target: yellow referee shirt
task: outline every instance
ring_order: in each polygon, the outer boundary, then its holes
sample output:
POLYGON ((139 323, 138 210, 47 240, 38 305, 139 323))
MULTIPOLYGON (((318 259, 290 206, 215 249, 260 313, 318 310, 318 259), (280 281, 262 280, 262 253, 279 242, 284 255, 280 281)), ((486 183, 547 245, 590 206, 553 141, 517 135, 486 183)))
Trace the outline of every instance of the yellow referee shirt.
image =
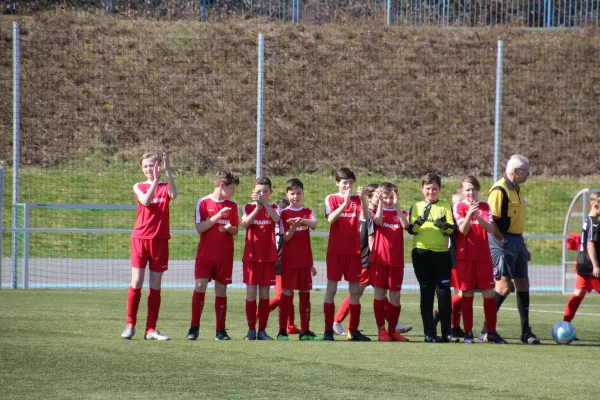
POLYGON ((491 208, 494 219, 498 219, 505 217, 509 217, 509 225, 507 233, 514 234, 523 234, 525 225, 526 211, 526 204, 523 198, 523 193, 519 186, 512 183, 506 175, 493 185, 488 194, 488 202, 491 208), (502 216, 502 206, 504 195, 501 190, 493 189, 497 187, 502 187, 508 196, 508 201, 507 216, 502 216))

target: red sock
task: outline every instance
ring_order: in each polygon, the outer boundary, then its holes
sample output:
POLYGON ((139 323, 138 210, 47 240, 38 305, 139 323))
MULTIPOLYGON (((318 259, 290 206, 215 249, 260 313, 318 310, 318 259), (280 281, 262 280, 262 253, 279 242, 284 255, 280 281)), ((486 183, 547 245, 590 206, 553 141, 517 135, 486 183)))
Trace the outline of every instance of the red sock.
MULTIPOLYGON (((473 325, 473 297, 468 297, 464 296, 462 299, 462 315, 464 327, 464 331, 472 333, 473 325)), ((487 317, 486 320, 487 322, 487 317)))
POLYGON ((490 298, 488 299, 484 298, 484 314, 486 321, 486 326, 487 332, 496 332, 497 316, 497 311, 496 302, 495 298, 490 298))
POLYGON ((293 297, 286 295, 282 293, 280 300, 279 307, 279 331, 286 332, 287 326, 288 316, 290 304, 293 304, 293 297))
POLYGON ((277 295, 277 296, 269 300, 269 312, 271 312, 278 308, 279 307, 280 297, 282 295, 277 295))
POLYGON ((270 303, 269 299, 260 299, 259 297, 258 310, 259 320, 258 326, 258 330, 261 331, 265 331, 268 323, 268 320, 270 312, 270 303))
POLYGON ((193 291, 192 302, 192 309, 191 326, 200 327, 200 320, 204 305, 205 293, 201 292, 193 291))
POLYGON ((584 297, 580 297, 573 294, 567 302, 565 307, 563 320, 567 322, 571 322, 574 318, 577 311, 584 297))
POLYGON ((348 327, 350 332, 353 332, 357 331, 360 324, 361 308, 361 304, 350 304, 349 307, 349 323, 348 327))
POLYGON ((385 318, 387 323, 390 324, 390 322, 388 318, 388 308, 390 304, 388 297, 387 296, 384 300, 385 308, 385 318))
POLYGON ((398 323, 401 310, 401 306, 395 306, 390 303, 389 302, 388 306, 386 314, 387 314, 388 328, 388 332, 395 332, 396 330, 396 326, 398 323))
POLYGON ((374 313, 377 327, 379 329, 385 329, 386 315, 385 300, 380 300, 374 299, 373 302, 374 313))
POLYGON ((334 322, 339 323, 340 323, 347 317, 349 312, 349 307, 350 297, 351 296, 347 295, 342 302, 334 318, 334 322))
POLYGON ((452 297, 452 328, 460 328, 461 308, 461 302, 462 298, 461 295, 456 295, 452 297))
POLYGON ((246 305, 245 307, 248 326, 249 331, 250 330, 256 330, 257 310, 257 305, 256 300, 252 301, 246 300, 246 305))
POLYGON ((295 315, 294 296, 292 292, 292 294, 290 303, 288 306, 288 310, 287 323, 289 327, 291 327, 295 325, 295 315))
POLYGON ((128 292, 127 301, 127 305, 126 324, 129 325, 135 326, 137 321, 137 315, 140 301, 141 297, 141 289, 135 289, 132 287, 130 287, 128 292))
POLYGON ((161 290, 151 289, 150 287, 147 301, 148 303, 147 317, 146 328, 146 332, 157 329, 156 328, 160 307, 161 301, 161 290))
POLYGON ((227 296, 219 297, 216 296, 215 299, 216 326, 216 331, 222 330, 226 328, 227 300, 227 296))
POLYGON ((325 324, 324 331, 332 331, 333 329, 333 323, 335 311, 335 304, 333 303, 324 303, 323 308, 325 324))
POLYGON ((311 313, 310 294, 309 292, 299 292, 299 303, 301 326, 301 331, 304 332, 308 331, 310 328, 310 317, 311 313))

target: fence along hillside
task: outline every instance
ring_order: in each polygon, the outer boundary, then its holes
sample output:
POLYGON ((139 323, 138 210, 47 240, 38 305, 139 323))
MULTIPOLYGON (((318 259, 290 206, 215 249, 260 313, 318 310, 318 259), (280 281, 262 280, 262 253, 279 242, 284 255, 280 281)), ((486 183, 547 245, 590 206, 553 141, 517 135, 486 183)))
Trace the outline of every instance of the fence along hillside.
POLYGON ((569 27, 598 26, 600 3, 596 0, 514 0, 501 2, 493 0, 422 0, 376 0, 173 0, 89 0, 85 1, 71 0, 7 0, 4 13, 23 15, 56 8, 63 8, 84 11, 96 10, 112 16, 172 20, 183 19, 201 21, 247 20, 251 19, 263 22, 322 23, 335 22, 372 21, 383 24, 395 24, 413 26, 490 26, 501 25, 525 27, 569 27))
MULTIPOLYGON (((44 168, 80 162, 93 156, 109 164, 155 147, 169 149, 183 171, 203 173, 225 167, 252 174, 255 159, 257 31, 265 32, 264 173, 286 175, 302 172, 328 172, 336 166, 350 164, 363 171, 402 176, 418 176, 425 170, 436 170, 448 175, 490 175, 492 165, 496 50, 497 39, 505 41, 502 136, 502 160, 519 151, 531 157, 534 173, 547 176, 583 176, 597 174, 600 166, 595 147, 590 145, 598 137, 600 70, 597 66, 600 33, 596 30, 569 32, 527 32, 520 30, 387 29, 379 25, 267 25, 259 27, 246 23, 200 24, 193 22, 159 23, 141 20, 123 20, 81 13, 46 13, 23 19, 21 51, 22 99, 21 163, 44 168)), ((0 92, 8 94, 0 97, 0 163, 12 163, 11 29, 7 19, 0 27, 0 92)))

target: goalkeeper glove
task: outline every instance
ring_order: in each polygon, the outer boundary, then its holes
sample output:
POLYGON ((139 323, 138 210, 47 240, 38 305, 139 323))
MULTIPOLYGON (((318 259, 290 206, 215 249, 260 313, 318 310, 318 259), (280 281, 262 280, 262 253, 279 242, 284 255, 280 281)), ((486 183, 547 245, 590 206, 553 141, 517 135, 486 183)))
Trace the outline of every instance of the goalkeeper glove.
POLYGON ((422 225, 426 222, 429 216, 432 204, 430 203, 428 203, 425 207, 421 216, 419 216, 415 222, 415 225, 421 226, 422 225))
POLYGON ((452 227, 452 224, 448 223, 447 220, 446 215, 443 215, 443 216, 439 218, 434 221, 434 226, 438 228, 443 231, 444 231, 452 227))

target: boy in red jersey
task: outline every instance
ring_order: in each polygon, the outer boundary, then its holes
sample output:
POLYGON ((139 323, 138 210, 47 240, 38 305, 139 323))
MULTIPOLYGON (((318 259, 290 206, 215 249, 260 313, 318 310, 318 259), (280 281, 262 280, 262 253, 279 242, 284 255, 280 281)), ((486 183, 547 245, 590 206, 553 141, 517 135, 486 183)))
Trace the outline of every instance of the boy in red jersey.
MULTIPOLYGON (((360 285, 360 296, 362 297, 366 288, 371 285, 370 281, 369 264, 375 233, 373 225, 373 217, 366 221, 361 218, 360 238, 361 236, 361 249, 362 267, 360 285)), ((347 295, 340 305, 334 319, 333 329, 335 334, 340 335, 348 335, 341 324, 348 315, 349 311, 350 295, 347 295)), ((375 209, 379 203, 379 199, 376 195, 375 191, 379 188, 379 184, 373 183, 367 186, 365 190, 369 206, 369 210, 375 209)), ((398 322, 395 329, 400 333, 405 333, 412 330, 412 326, 398 322)), ((385 297, 386 309, 389 302, 385 297)))
MULTIPOLYGON (((269 307, 269 313, 279 308, 282 292, 281 267, 281 257, 283 249, 283 242, 284 244, 283 233, 280 229, 280 224, 277 223, 275 232, 277 248, 278 260, 275 265, 275 272, 276 276, 275 285, 275 290, 276 296, 270 300, 269 307)), ((291 307, 288 311, 287 333, 288 335, 301 333, 300 328, 296 326, 294 320, 295 308, 292 301, 291 307)), ((290 204, 288 198, 279 198, 276 202, 279 211, 287 208, 290 204)), ((293 291, 292 296, 293 298, 293 291)))
POLYGON ((589 195, 590 211, 583 225, 579 250, 576 265, 576 271, 577 275, 573 294, 566 304, 563 319, 568 322, 572 321, 577 311, 587 292, 594 290, 600 294, 600 193, 596 192, 589 195))
POLYGON ((243 258, 243 280, 247 287, 246 312, 249 330, 244 340, 273 340, 265 331, 267 325, 269 313, 269 296, 270 286, 275 283, 275 264, 278 258, 275 237, 275 227, 279 222, 280 218, 275 204, 271 205, 269 199, 272 192, 272 185, 270 179, 266 177, 258 177, 255 183, 255 187, 251 195, 253 202, 243 206, 242 227, 246 228, 246 237, 243 258), (257 303, 256 305, 257 290, 259 295, 258 316, 258 334, 256 328, 257 303))
POLYGON ((231 200, 239 183, 239 176, 229 171, 221 171, 216 174, 213 193, 200 199, 197 204, 195 212, 196 229, 200 236, 195 263, 195 287, 192 299, 192 310, 191 325, 187 335, 187 339, 194 340, 198 339, 200 319, 203 310, 206 288, 211 279, 215 281, 216 340, 230 340, 225 328, 227 305, 226 288, 232 281, 234 246, 233 236, 238 235, 238 211, 237 204, 231 200))
POLYGON ((495 285, 493 267, 488 238, 488 232, 501 243, 505 240, 494 222, 492 213, 489 204, 478 199, 480 184, 476 177, 468 176, 461 181, 460 190, 465 199, 455 205, 453 211, 459 233, 456 240, 456 268, 458 276, 458 289, 462 291, 462 314, 464 326, 464 343, 473 343, 473 296, 476 289, 481 290, 484 298, 484 310, 487 332, 486 342, 502 344, 507 343, 496 331, 497 312, 495 304, 494 289, 495 285))
POLYGON ((128 294, 126 327, 120 336, 126 339, 130 339, 134 336, 138 310, 145 273, 145 268, 149 264, 150 274, 150 287, 148 297, 148 307, 146 329, 144 340, 170 340, 168 336, 161 334, 156 328, 161 302, 161 285, 162 275, 168 268, 169 249, 168 242, 170 237, 169 220, 169 205, 171 200, 177 198, 177 189, 170 168, 170 161, 166 152, 163 152, 163 168, 167 177, 167 182, 160 182, 161 169, 158 155, 147 153, 142 156, 140 160, 141 169, 147 178, 146 182, 137 183, 132 187, 138 202, 138 207, 135 225, 133 230, 131 251, 132 279, 128 294))
POLYGON ((326 259, 328 280, 323 310, 325 321, 323 340, 334 341, 333 328, 335 309, 334 299, 337 291, 338 283, 344 277, 348 281, 350 295, 348 340, 357 341, 371 341, 358 330, 361 309, 360 302, 360 283, 362 269, 360 235, 360 217, 367 221, 370 217, 368 207, 367 199, 362 187, 358 188, 356 195, 351 194, 356 178, 354 172, 348 168, 337 169, 335 176, 338 193, 326 196, 325 202, 327 219, 330 224, 330 231, 326 259))
POLYGON ((400 292, 404 275, 404 230, 408 228, 409 223, 403 211, 399 209, 398 201, 397 186, 389 182, 384 182, 377 191, 379 202, 374 216, 375 238, 371 253, 369 270, 370 274, 370 280, 375 290, 373 305, 379 340, 384 342, 395 341, 405 342, 409 340, 396 331, 401 309, 400 302, 400 292), (385 301, 387 292, 389 290, 389 302, 386 309, 385 301), (388 321, 388 330, 384 329, 386 320, 388 321))
POLYGON ((317 337, 310 329, 310 314, 311 310, 310 297, 310 291, 312 287, 312 278, 317 272, 313 262, 309 229, 315 230, 317 223, 313 211, 309 208, 303 207, 302 202, 304 197, 303 184, 298 178, 292 178, 286 182, 286 195, 291 205, 280 211, 280 230, 283 234, 284 242, 281 260, 281 277, 283 290, 280 302, 279 329, 278 340, 289 340, 287 332, 288 315, 292 307, 293 301, 293 290, 299 290, 299 306, 301 322, 301 329, 300 340, 313 340, 317 337))

